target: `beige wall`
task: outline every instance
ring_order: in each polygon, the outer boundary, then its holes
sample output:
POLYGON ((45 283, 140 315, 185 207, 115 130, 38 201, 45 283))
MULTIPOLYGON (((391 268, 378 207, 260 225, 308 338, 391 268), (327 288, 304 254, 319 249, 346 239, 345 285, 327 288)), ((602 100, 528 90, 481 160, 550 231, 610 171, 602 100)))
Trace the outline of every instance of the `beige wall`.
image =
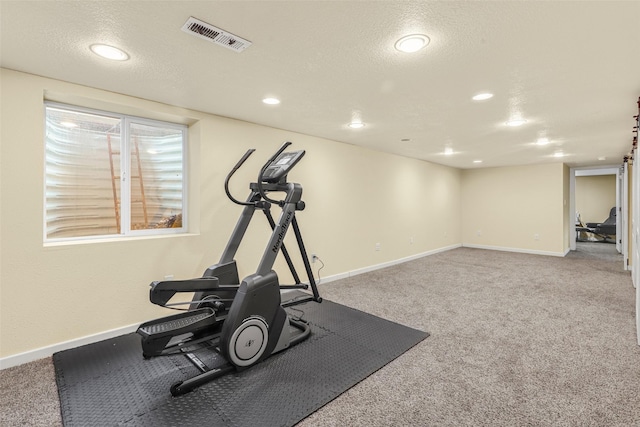
POLYGON ((576 212, 580 214, 583 223, 591 222, 596 223, 602 222, 608 218, 611 208, 616 206, 616 175, 599 175, 595 176, 576 176, 575 181, 575 194, 576 212))
MULTIPOLYGON (((369 150, 345 144, 197 112, 2 69, 0 159, 0 219, 0 358, 122 327, 163 315, 167 311, 148 303, 148 283, 170 274, 177 278, 197 277, 219 258, 241 208, 228 201, 223 190, 223 180, 229 168, 250 147, 259 149, 232 180, 232 192, 240 198, 247 197, 247 183, 256 177, 257 169, 284 140, 292 140, 295 149, 305 149, 308 153, 289 178, 303 184, 307 209, 298 214, 308 251, 318 254, 324 263, 323 278, 458 244, 483 247, 560 255, 568 248, 568 209, 569 179, 568 168, 561 164, 466 170, 465 171, 369 150), (189 124, 189 207, 190 235, 105 241, 81 244, 43 245, 43 102, 45 98, 73 104, 189 124), (381 251, 375 251, 376 242, 381 244, 381 251)), ((258 212, 237 255, 241 277, 253 272, 268 237, 266 222, 258 212)), ((281 261, 277 266, 283 282, 291 282, 281 261)), ((285 242, 294 248, 292 236, 285 242)))
MULTIPOLYGON (((259 149, 232 181, 232 191, 239 197, 246 198, 248 181, 256 178, 258 168, 284 140, 292 140, 295 149, 305 149, 308 153, 289 178, 303 184, 307 209, 298 215, 308 251, 318 254, 325 264, 323 276, 334 275, 461 243, 461 200, 462 174, 459 170, 416 160, 380 153, 336 142, 219 117, 3 69, 1 73, 1 116, 0 155, 3 162, 0 172, 1 216, 0 289, 0 358, 133 324, 166 314, 165 310, 148 303, 148 283, 170 274, 178 278, 196 277, 217 260, 241 210, 224 196, 223 181, 228 170, 249 147, 259 149), (43 101, 45 97, 55 100, 189 124, 189 217, 191 234, 187 235, 47 246, 43 244, 43 101), (381 244, 382 251, 374 251, 376 242, 381 244)), ((267 239, 266 220, 258 213, 237 256, 241 276, 249 274, 256 265, 267 239)), ((282 282, 290 281, 287 274, 282 274, 282 282)))
POLYGON ((568 247, 566 212, 569 194, 567 169, 562 163, 530 166, 476 169, 463 171, 462 199, 462 239, 465 246, 473 246, 516 250, 557 255, 563 255, 568 247))

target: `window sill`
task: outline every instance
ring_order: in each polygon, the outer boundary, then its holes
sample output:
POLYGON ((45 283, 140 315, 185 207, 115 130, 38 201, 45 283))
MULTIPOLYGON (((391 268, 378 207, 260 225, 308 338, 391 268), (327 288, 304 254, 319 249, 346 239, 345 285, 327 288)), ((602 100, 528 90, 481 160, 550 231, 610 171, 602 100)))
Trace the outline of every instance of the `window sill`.
POLYGON ((152 235, 124 236, 106 237, 101 237, 88 239, 86 238, 74 240, 43 242, 43 248, 69 246, 93 244, 116 243, 154 239, 180 238, 183 237, 192 237, 199 236, 199 233, 170 233, 172 234, 152 235))

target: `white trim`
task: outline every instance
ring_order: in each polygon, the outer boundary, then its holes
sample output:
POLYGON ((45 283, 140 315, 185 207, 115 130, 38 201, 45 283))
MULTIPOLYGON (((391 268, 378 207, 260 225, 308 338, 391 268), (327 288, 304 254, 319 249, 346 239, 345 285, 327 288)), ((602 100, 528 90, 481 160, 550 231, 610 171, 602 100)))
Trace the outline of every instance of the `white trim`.
POLYGON ((563 257, 568 253, 570 249, 566 249, 565 252, 559 252, 543 251, 527 249, 517 248, 503 247, 483 245, 480 245, 463 243, 462 246, 470 248, 483 249, 500 251, 522 253, 530 254, 535 255, 541 255, 550 256, 563 257))
MULTIPOLYGON (((640 198, 640 162, 634 160, 631 178, 631 215, 629 219, 628 227, 631 231, 630 252, 632 284, 636 289, 636 324, 637 342, 640 346, 640 285, 638 276, 640 275, 640 250, 639 246, 640 240, 640 203, 638 202, 640 198)), ((638 155, 637 146, 632 152, 632 156, 637 159, 638 155)), ((637 123, 640 125, 640 118, 637 123)))
POLYGON ((70 340, 44 347, 5 357, 0 359, 0 370, 9 368, 40 359, 51 356, 57 352, 70 349, 116 337, 136 331, 140 324, 134 324, 75 339, 70 340))
POLYGON ((453 245, 436 249, 406 257, 391 261, 354 270, 349 272, 349 277, 369 272, 388 267, 396 265, 428 256, 438 253, 443 252, 457 248, 463 246, 460 244, 453 245))
MULTIPOLYGON (((67 341, 6 357, 0 359, 0 370, 16 366, 50 356, 57 352, 70 349, 116 337, 133 332, 138 328, 139 324, 133 324, 126 326, 67 341)), ((569 253, 569 248, 565 253, 557 252, 541 251, 481 245, 465 244, 456 244, 420 253, 406 257, 329 276, 322 278, 321 284, 327 283, 400 264, 461 247, 468 247, 472 248, 524 253, 538 255, 544 255, 562 257, 569 253)))
POLYGON ((624 167, 605 166, 599 167, 592 167, 570 168, 570 202, 569 215, 570 237, 570 249, 575 251, 577 234, 575 229, 576 213, 575 195, 576 191, 576 177, 585 176, 615 175, 616 179, 616 211, 617 215, 616 228, 616 250, 623 254, 623 269, 628 269, 627 255, 625 255, 627 234, 625 230, 629 220, 626 207, 627 202, 626 177, 626 163, 624 167), (620 185, 622 176, 622 186, 620 185))
POLYGON ((576 176, 590 176, 611 175, 617 175, 619 167, 613 166, 606 166, 604 167, 594 167, 574 168, 576 176))
MULTIPOLYGON (((622 186, 621 195, 622 211, 621 220, 622 229, 621 233, 623 261, 625 270, 629 270, 630 263, 629 259, 632 255, 630 250, 632 247, 632 242, 629 241, 629 229, 632 225, 633 217, 630 218, 628 214, 630 209, 629 208, 630 192, 633 192, 633 187, 629 189, 629 173, 628 164, 624 162, 622 176, 622 186)), ((630 201, 633 201, 632 196, 630 201)))
MULTIPOLYGON (((79 338, 13 355, 2 358, 0 358, 0 370, 16 366, 50 356, 57 352, 70 349, 116 337, 136 331, 140 324, 134 324, 79 338)), ((321 283, 326 283, 395 265, 427 256, 457 248, 463 245, 457 244, 425 252, 396 260, 383 263, 363 268, 348 272, 322 278, 321 283)))
POLYGON ((457 244, 444 247, 395 260, 354 270, 347 272, 325 277, 322 277, 320 284, 323 284, 343 279, 365 273, 396 265, 421 258, 461 247, 467 247, 481 249, 493 250, 541 255, 561 257, 565 256, 570 252, 570 248, 567 248, 564 253, 558 252, 541 251, 491 246, 467 244, 457 244))
POLYGON ((622 181, 624 177, 623 168, 619 168, 616 175, 616 216, 617 214, 616 223, 616 250, 620 253, 622 253, 622 233, 623 227, 622 225, 626 216, 623 212, 622 193, 623 190, 622 181))
POLYGON ((569 216, 568 220, 570 235, 569 246, 570 250, 576 250, 577 246, 576 241, 577 241, 576 222, 577 218, 576 213, 575 192, 576 180, 576 171, 574 168, 570 168, 570 189, 569 204, 570 202, 569 211, 569 216))
POLYGON ((334 275, 321 278, 321 284, 327 283, 373 271, 385 268, 421 258, 461 247, 462 243, 448 246, 417 254, 395 260, 382 263, 334 275))
POLYGON ((612 175, 617 175, 620 166, 605 166, 603 167, 586 167, 572 168, 576 171, 576 176, 589 176, 612 175))
POLYGON ((347 273, 341 273, 330 276, 325 277, 321 277, 321 281, 317 284, 320 285, 331 282, 343 279, 350 277, 350 272, 345 272, 347 273))

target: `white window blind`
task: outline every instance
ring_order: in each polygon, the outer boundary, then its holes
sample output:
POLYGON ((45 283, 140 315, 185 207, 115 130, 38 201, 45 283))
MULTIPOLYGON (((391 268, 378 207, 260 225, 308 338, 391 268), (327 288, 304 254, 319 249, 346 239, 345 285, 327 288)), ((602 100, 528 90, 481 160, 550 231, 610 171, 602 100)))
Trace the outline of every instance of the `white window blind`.
POLYGON ((184 223, 185 193, 184 165, 186 140, 186 126, 50 103, 46 103, 45 126, 45 240, 185 232, 186 228, 184 223))

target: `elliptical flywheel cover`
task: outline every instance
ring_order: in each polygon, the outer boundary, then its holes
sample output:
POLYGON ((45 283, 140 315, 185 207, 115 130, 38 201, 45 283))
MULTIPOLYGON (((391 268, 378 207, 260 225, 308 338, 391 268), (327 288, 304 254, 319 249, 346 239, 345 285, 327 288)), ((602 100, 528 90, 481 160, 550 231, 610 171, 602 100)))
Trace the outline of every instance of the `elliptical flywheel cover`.
POLYGON ((242 367, 249 366, 256 362, 263 354, 268 342, 268 326, 265 320, 257 316, 250 316, 244 320, 238 328, 233 333, 229 345, 229 357, 234 365, 242 367))

